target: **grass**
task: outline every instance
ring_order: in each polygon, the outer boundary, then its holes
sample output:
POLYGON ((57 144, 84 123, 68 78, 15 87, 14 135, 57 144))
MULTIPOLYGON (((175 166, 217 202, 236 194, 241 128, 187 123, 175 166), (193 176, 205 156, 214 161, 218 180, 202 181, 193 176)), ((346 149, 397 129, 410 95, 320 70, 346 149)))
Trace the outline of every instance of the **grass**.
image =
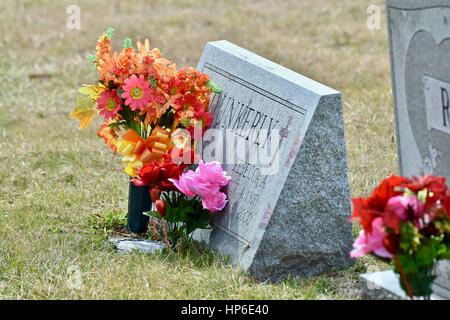
POLYGON ((207 253, 184 255, 117 255, 105 240, 104 230, 115 227, 127 209, 127 179, 122 172, 120 160, 112 156, 95 134, 96 124, 82 133, 68 114, 73 107, 78 86, 95 80, 95 72, 84 57, 94 50, 95 39, 109 26, 115 26, 117 47, 126 34, 138 40, 148 37, 180 66, 196 64, 207 41, 226 39, 343 92, 349 170, 352 195, 367 194, 382 177, 397 171, 386 24, 383 18, 381 30, 371 31, 366 28, 367 8, 370 4, 384 5, 382 0, 340 0, 302 1, 168 1, 76 1, 82 10, 81 30, 66 29, 66 8, 75 1, 18 1, 6 0, 0 2, 0 153, 0 298, 61 299, 83 298, 92 299, 185 299, 351 299, 359 297, 358 274, 368 269, 383 267, 370 258, 361 260, 353 268, 307 279, 291 279, 275 285, 256 282, 221 259, 207 253))

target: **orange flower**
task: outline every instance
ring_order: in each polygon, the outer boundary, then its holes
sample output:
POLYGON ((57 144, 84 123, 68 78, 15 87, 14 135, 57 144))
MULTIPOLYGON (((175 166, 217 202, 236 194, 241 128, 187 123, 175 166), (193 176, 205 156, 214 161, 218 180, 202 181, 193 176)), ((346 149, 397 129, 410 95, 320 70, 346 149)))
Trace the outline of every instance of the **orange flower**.
POLYGON ((126 79, 130 76, 136 73, 136 67, 138 63, 137 56, 133 49, 134 48, 126 48, 120 52, 118 56, 118 58, 117 65, 120 71, 120 77, 122 81, 126 79))
POLYGON ((118 136, 116 130, 110 127, 110 124, 114 121, 107 120, 109 121, 106 121, 102 124, 97 132, 97 135, 102 138, 107 146, 115 153, 117 150, 118 136))
POLYGON ((191 67, 179 70, 177 74, 177 77, 182 83, 181 87, 182 91, 181 93, 190 93, 196 95, 199 100, 203 101, 208 98, 211 93, 210 87, 208 86, 209 76, 191 67))
POLYGON ((180 123, 186 128, 190 127, 194 122, 194 117, 196 113, 201 113, 205 111, 205 105, 192 94, 187 94, 179 98, 174 101, 173 107, 175 111, 175 122, 176 124, 180 123))
POLYGON ((152 102, 149 106, 144 109, 145 117, 144 123, 147 125, 151 123, 155 123, 169 108, 170 107, 169 103, 162 104, 154 102, 152 102))

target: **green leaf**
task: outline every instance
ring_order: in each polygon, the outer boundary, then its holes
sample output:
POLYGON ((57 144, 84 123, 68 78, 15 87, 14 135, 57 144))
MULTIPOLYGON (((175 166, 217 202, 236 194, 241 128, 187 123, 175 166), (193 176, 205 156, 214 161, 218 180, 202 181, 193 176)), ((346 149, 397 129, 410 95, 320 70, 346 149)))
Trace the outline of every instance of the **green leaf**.
POLYGON ((152 77, 149 77, 149 81, 151 86, 154 88, 158 87, 157 86, 157 81, 154 77, 150 76, 152 77))
POLYGON ((108 28, 107 29, 104 34, 104 37, 108 39, 111 39, 114 31, 115 31, 114 28, 110 27, 108 28))
POLYGON ((208 227, 210 223, 211 217, 211 213, 210 213, 207 211, 205 209, 202 215, 199 219, 197 228, 204 229, 208 227))
POLYGON ((84 95, 86 95, 90 97, 91 99, 96 100, 99 96, 99 87, 95 85, 84 85, 80 88, 79 88, 78 92, 84 95))
POLYGON ((93 109, 94 103, 95 105, 95 100, 88 96, 84 95, 79 95, 77 98, 77 108, 81 110, 89 110, 93 109))
POLYGON ((408 221, 409 222, 402 223, 400 229, 400 247, 401 251, 408 254, 412 254, 416 252, 421 243, 421 237, 422 237, 417 229, 414 224, 408 221))
MULTIPOLYGON (((416 272, 418 269, 413 257, 409 255, 398 255, 398 259, 403 269, 403 270, 406 274, 411 273, 416 273, 416 272)), ((395 268, 397 272, 398 272, 397 268, 395 268)))
POLYGON ((162 218, 158 211, 147 211, 142 213, 144 214, 144 215, 155 218, 160 219, 162 218))
POLYGON ((417 195, 417 197, 422 203, 426 203, 427 198, 428 194, 428 190, 426 189, 419 191, 417 195))
POLYGON ((444 248, 445 246, 445 251, 441 253, 440 258, 442 259, 446 259, 450 260, 450 246, 449 244, 445 245, 443 244, 444 248))
POLYGON ((132 39, 129 37, 125 37, 123 41, 123 46, 125 49, 130 48, 132 48, 132 39))
POLYGON ((433 223, 435 227, 439 232, 441 234, 450 235, 450 221, 449 219, 445 217, 445 218, 436 219, 433 223))
POLYGON ((96 64, 97 61, 96 56, 95 54, 89 54, 85 57, 89 60, 88 61, 94 64, 96 64))
POLYGON ((426 266, 432 264, 433 264, 435 257, 435 253, 432 246, 421 246, 418 250, 415 256, 416 258, 416 262, 418 266, 426 266))
POLYGON ((109 125, 110 128, 114 128, 122 126, 125 126, 126 125, 126 121, 122 120, 121 121, 115 122, 114 122, 110 124, 109 125))
POLYGON ((138 113, 133 111, 127 107, 123 107, 122 110, 119 111, 119 113, 125 121, 126 123, 126 129, 132 129, 136 131, 138 133, 140 133, 140 125, 135 119, 135 118, 138 113))
POLYGON ((223 90, 210 79, 207 83, 208 87, 213 91, 211 92, 218 93, 223 92, 221 91, 223 90))

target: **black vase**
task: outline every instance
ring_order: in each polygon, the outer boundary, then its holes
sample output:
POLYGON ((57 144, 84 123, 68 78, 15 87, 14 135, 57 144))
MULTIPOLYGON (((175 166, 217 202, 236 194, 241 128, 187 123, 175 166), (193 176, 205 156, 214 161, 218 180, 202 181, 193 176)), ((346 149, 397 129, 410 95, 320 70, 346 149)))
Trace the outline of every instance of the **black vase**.
POLYGON ((149 187, 138 187, 130 182, 129 185, 128 213, 127 222, 128 230, 134 233, 142 233, 146 232, 148 227, 149 217, 143 214, 143 212, 150 211, 152 207, 152 204, 149 192, 149 187))

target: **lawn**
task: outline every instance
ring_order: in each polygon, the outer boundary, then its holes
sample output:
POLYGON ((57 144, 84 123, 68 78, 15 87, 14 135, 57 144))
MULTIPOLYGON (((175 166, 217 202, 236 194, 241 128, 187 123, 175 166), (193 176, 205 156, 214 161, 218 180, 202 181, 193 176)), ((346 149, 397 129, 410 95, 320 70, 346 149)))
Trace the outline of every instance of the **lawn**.
POLYGON ((307 279, 291 279, 278 284, 259 283, 209 253, 194 253, 180 257, 175 254, 168 255, 117 254, 105 240, 111 226, 125 216, 127 204, 127 181, 119 157, 114 157, 95 134, 95 125, 81 132, 77 123, 69 117, 80 84, 94 82, 96 72, 84 56, 93 52, 97 38, 109 25, 117 29, 114 38, 118 50, 125 35, 140 40, 147 38, 180 66, 196 65, 206 41, 226 39, 267 58, 341 91, 343 95, 350 182, 353 196, 366 195, 384 176, 397 171, 397 166, 389 60, 384 4, 383 0, 319 0, 261 1, 175 1, 163 0, 141 1, 22 1, 2 0, 0 6, 0 298, 57 299, 84 298, 89 299, 351 299, 359 297, 358 274, 381 267, 369 257, 349 269, 307 279), (383 14, 380 31, 366 28, 367 7, 372 4, 381 5, 383 14), (81 7, 81 30, 69 30, 66 26, 66 7, 75 3, 81 7))

